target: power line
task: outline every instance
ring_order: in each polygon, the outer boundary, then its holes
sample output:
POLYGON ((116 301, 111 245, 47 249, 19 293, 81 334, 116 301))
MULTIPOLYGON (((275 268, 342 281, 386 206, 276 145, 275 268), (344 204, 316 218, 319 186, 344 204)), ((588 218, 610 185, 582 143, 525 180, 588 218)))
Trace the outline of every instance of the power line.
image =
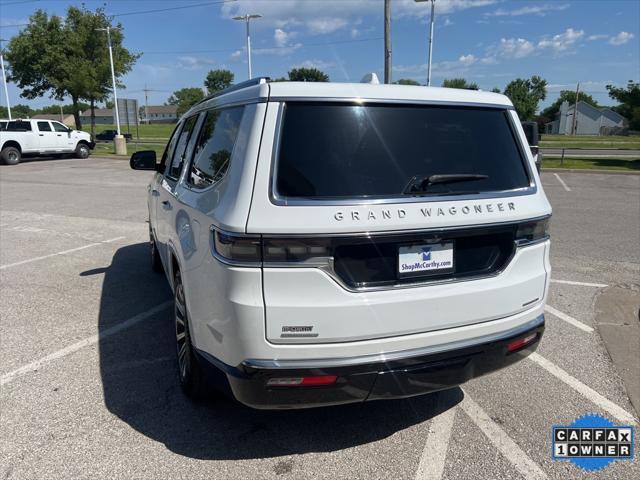
POLYGON ((155 13, 193 8, 228 3, 235 1, 236 0, 218 0, 216 1, 211 1, 194 4, 171 7, 162 8, 158 9, 145 10, 129 12, 125 12, 116 14, 109 15, 112 17, 118 17, 151 13, 155 13))

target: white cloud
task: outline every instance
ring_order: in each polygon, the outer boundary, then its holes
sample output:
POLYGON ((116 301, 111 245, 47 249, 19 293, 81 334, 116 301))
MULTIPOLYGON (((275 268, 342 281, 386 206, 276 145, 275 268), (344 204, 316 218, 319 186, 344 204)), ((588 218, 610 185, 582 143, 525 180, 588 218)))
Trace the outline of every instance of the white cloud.
MULTIPOLYGON (((222 16, 227 18, 248 13, 258 13, 264 16, 252 24, 252 28, 301 28, 311 34, 327 34, 359 24, 363 16, 382 17, 382 7, 379 1, 367 0, 319 0, 315 1, 299 0, 281 0, 275 1, 253 0, 246 0, 241 2, 228 2, 223 4, 221 8, 222 16)), ((430 15, 430 6, 426 3, 417 3, 412 0, 395 0, 392 5, 394 19, 406 17, 425 18, 430 15)), ((437 14, 448 14, 458 11, 495 4, 499 0, 438 0, 435 5, 437 14)))
POLYGON ((306 60, 298 64, 292 65, 292 68, 315 68, 321 70, 325 70, 330 69, 336 66, 336 64, 332 62, 329 62, 318 59, 314 59, 310 60, 306 60))
POLYGON ((587 40, 592 41, 604 39, 609 38, 609 36, 605 34, 594 34, 596 35, 592 35, 588 36, 587 40))
POLYGON ((501 17, 508 16, 516 16, 531 15, 544 16, 553 11, 561 11, 569 8, 569 4, 543 4, 545 5, 526 6, 513 10, 505 10, 501 8, 496 10, 493 12, 485 14, 487 16, 501 17))
POLYGON ((466 54, 468 55, 463 55, 459 57, 458 61, 463 65, 470 65, 476 62, 477 60, 475 56, 471 54, 466 54))
POLYGON ((616 46, 622 45, 627 43, 635 37, 636 36, 632 33, 631 33, 624 31, 619 32, 617 35, 610 38, 609 43, 616 46))
POLYGON ((195 70, 216 64, 214 61, 210 59, 192 56, 179 56, 178 59, 178 67, 182 69, 189 70, 195 70))
POLYGON ((443 27, 447 27, 455 24, 454 23, 454 22, 450 20, 450 18, 449 17, 445 17, 444 23, 442 25, 443 27))
POLYGON ((532 42, 522 38, 502 38, 498 47, 498 52, 503 56, 507 58, 524 58, 534 53, 536 48, 532 42))
POLYGON ((244 50, 235 50, 230 56, 231 59, 233 60, 237 60, 239 59, 245 54, 244 50))
POLYGON ((274 32, 274 42, 277 47, 284 47, 290 44, 291 40, 297 36, 297 32, 287 32, 277 27, 274 32))
POLYGON ((559 53, 564 52, 574 46, 576 42, 584 36, 584 30, 575 30, 569 27, 564 33, 555 35, 551 38, 541 40, 538 44, 538 48, 541 49, 550 48, 555 53, 559 53))

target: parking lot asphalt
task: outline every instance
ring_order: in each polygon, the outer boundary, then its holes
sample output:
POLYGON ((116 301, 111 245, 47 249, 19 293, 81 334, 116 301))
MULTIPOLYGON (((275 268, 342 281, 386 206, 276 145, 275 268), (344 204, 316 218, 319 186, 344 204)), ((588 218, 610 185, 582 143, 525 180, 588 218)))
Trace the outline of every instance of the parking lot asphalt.
POLYGON ((268 478, 395 479, 640 478, 637 441, 634 461, 617 461, 603 471, 587 474, 568 462, 551 460, 551 425, 568 424, 581 415, 598 412, 618 424, 637 424, 638 418, 597 328, 595 306, 602 291, 615 286, 632 289, 640 283, 640 176, 544 172, 541 180, 554 208, 551 231, 553 271, 546 331, 537 353, 515 365, 452 390, 416 398, 301 411, 256 411, 222 399, 194 405, 181 394, 174 368, 169 287, 162 276, 151 273, 147 248, 146 186, 151 174, 129 170, 127 161, 93 158, 86 160, 34 160, 14 167, 0 166, 0 401, 1 479, 122 478, 264 479, 268 478))

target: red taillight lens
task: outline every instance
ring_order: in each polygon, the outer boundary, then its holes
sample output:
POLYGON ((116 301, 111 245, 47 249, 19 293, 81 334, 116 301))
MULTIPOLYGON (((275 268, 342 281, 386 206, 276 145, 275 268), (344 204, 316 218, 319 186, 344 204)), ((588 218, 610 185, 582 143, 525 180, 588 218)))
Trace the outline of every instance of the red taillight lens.
POLYGON ((235 235, 214 231, 214 243, 213 247, 216 254, 226 260, 243 263, 252 263, 261 262, 261 244, 260 237, 252 236, 235 235))
POLYGON ((550 217, 546 217, 546 218, 534 221, 526 222, 518 225, 515 238, 517 242, 526 244, 527 243, 543 239, 549 236, 548 231, 550 217))
POLYGON ((318 386, 329 385, 335 383, 337 379, 337 375, 323 375, 321 376, 291 377, 272 378, 267 381, 267 386, 276 387, 287 387, 310 386, 318 386))
POLYGON ((307 238, 303 239, 287 238, 280 239, 264 238, 264 263, 270 263, 293 262, 312 262, 315 260, 326 263, 326 257, 331 256, 331 247, 329 239, 317 238, 307 238))
POLYGON ((511 342, 507 345, 507 349, 509 353, 514 352, 521 349, 534 342, 537 337, 537 333, 533 333, 525 337, 515 340, 511 342))

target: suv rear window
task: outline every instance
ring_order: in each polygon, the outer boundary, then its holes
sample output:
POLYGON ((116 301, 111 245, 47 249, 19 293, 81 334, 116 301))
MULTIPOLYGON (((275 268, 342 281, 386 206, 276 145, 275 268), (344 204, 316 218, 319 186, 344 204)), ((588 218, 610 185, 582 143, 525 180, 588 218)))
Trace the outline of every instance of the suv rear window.
POLYGON ((275 194, 279 197, 330 198, 399 197, 416 193, 406 193, 411 185, 434 175, 480 175, 488 178, 430 184, 420 191, 419 195, 442 195, 502 191, 528 187, 529 180, 523 157, 513 132, 507 109, 445 106, 326 104, 295 102, 286 105, 276 168, 275 194))

